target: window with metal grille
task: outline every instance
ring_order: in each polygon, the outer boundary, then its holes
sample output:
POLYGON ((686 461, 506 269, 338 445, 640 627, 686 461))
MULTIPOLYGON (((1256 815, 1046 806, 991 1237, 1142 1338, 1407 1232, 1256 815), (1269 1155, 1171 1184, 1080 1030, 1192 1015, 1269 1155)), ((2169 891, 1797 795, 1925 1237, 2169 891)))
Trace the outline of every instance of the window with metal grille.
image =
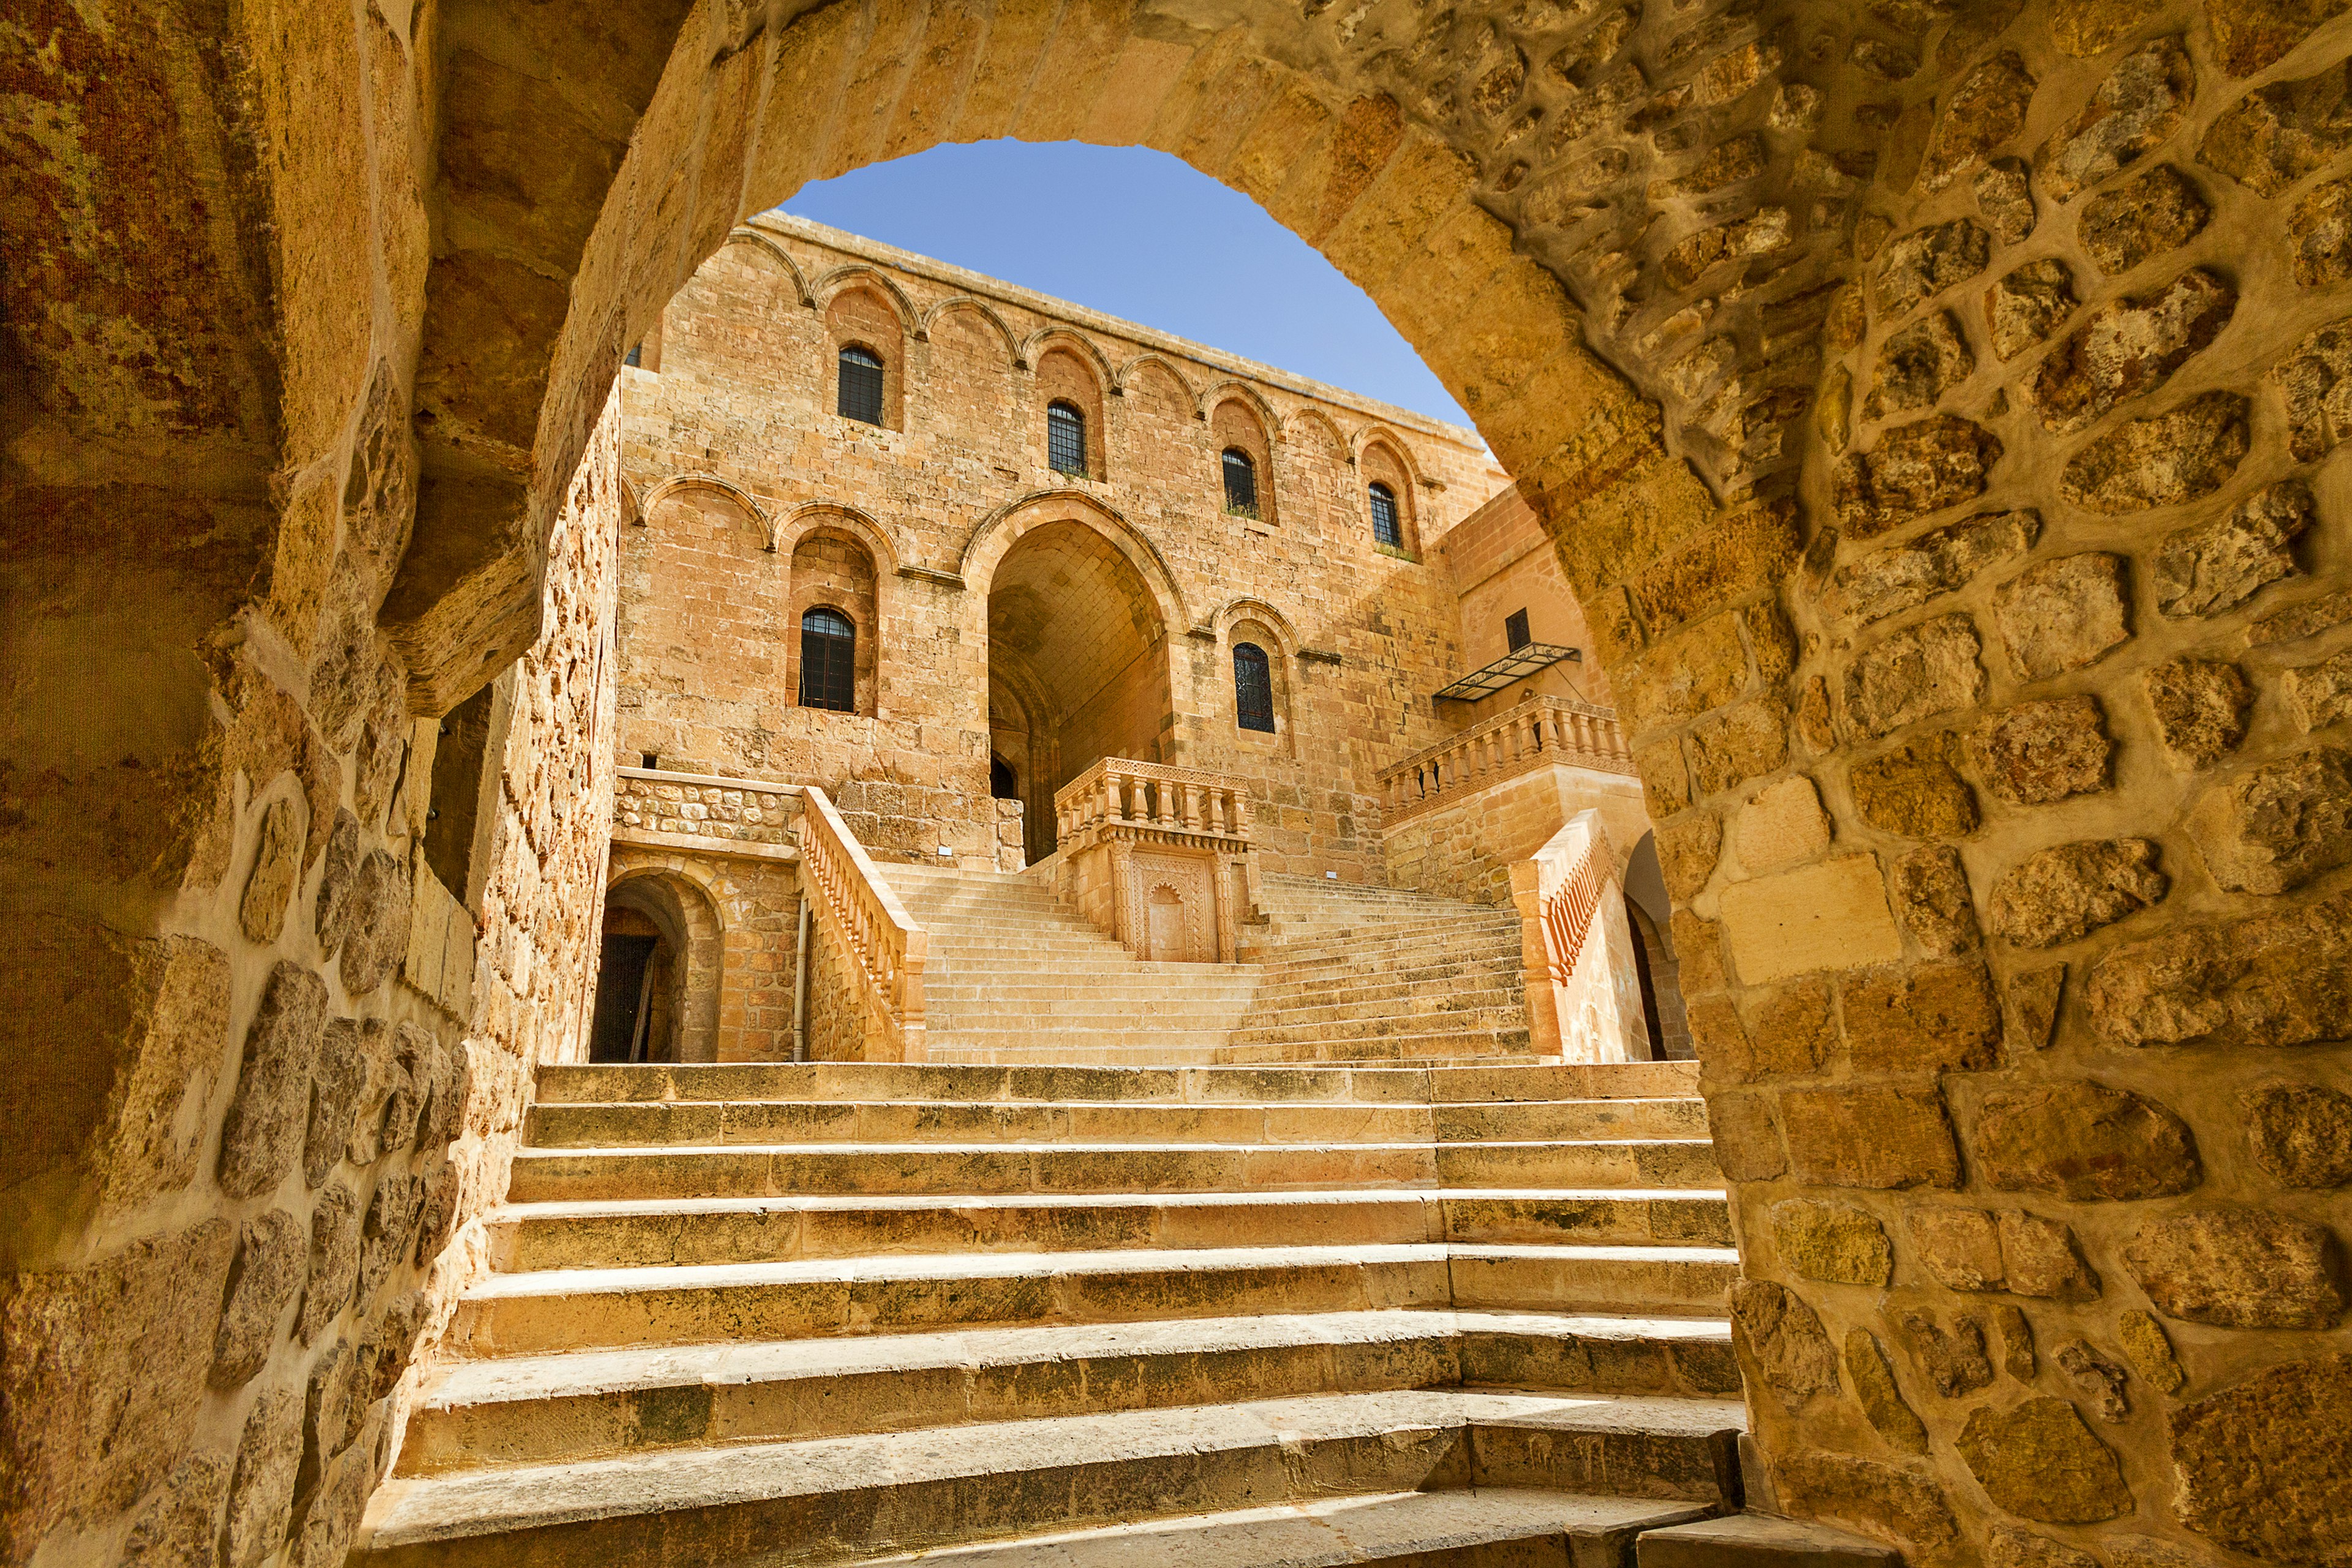
POLYGON ((633 367, 642 367, 643 342, 641 342, 628 350, 625 358, 625 364, 633 367))
POLYGON ((807 610, 802 616, 800 706, 846 712, 855 712, 855 627, 846 616, 831 607, 818 606, 807 610))
POLYGON ((1376 543, 1393 549, 1402 549, 1402 532, 1394 493, 1383 483, 1375 481, 1369 486, 1369 497, 1376 543))
POLYGON ((1528 610, 1522 609, 1507 616, 1505 626, 1508 651, 1515 652, 1529 645, 1532 640, 1529 629, 1528 610))
POLYGON ((1222 457, 1223 478, 1226 512, 1255 519, 1259 516, 1256 490, 1255 465, 1251 456, 1238 448, 1226 448, 1222 457))
POLYGON ((1073 405, 1064 401, 1055 401, 1047 409, 1049 466, 1056 472, 1085 477, 1088 472, 1084 413, 1073 405))
POLYGON ((1237 724, 1242 729, 1271 733, 1276 731, 1270 666, 1266 653, 1254 643, 1234 644, 1234 659, 1237 724))
POLYGON ((879 426, 883 423, 884 394, 884 370, 882 361, 867 349, 855 346, 844 348, 839 355, 837 413, 842 416, 879 426))

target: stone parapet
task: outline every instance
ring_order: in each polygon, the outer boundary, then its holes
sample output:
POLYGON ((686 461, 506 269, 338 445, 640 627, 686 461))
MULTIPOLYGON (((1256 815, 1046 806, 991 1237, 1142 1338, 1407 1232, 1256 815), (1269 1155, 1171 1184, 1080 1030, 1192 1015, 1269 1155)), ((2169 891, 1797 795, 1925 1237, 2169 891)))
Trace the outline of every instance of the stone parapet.
POLYGON ((1627 776, 1635 773, 1633 758, 1613 710, 1550 695, 1531 699, 1382 770, 1377 778, 1389 827, 1417 816, 1458 803, 1465 795, 1544 766, 1567 765, 1627 776))

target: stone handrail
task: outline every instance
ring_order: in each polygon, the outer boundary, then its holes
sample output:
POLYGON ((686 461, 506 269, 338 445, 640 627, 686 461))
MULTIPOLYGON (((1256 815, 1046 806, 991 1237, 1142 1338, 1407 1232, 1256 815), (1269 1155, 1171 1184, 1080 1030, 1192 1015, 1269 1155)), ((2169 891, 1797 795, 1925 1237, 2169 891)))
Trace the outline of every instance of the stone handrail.
POLYGON ((803 885, 811 890, 813 909, 828 935, 841 943, 862 978, 860 1007, 865 1016, 866 1060, 921 1061, 924 1055, 924 975, 928 934, 913 921, 821 787, 805 785, 799 827, 803 885))
POLYGON ((1631 775, 1636 771, 1613 710, 1551 695, 1530 699, 1382 770, 1377 777, 1387 825, 1459 801, 1471 793, 1550 763, 1631 775))
POLYGON ((1124 825, 1223 841, 1238 848, 1248 845, 1252 816, 1249 793, 1238 780, 1195 770, 1117 758, 1104 758, 1055 793, 1057 840, 1067 845, 1089 829, 1107 825, 1124 825))

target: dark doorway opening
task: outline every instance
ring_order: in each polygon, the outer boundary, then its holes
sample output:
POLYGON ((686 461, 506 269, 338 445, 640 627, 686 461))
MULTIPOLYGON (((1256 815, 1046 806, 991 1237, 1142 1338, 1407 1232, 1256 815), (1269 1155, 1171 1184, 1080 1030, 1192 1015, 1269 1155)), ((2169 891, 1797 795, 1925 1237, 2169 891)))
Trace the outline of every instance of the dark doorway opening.
POLYGON ((651 1009, 647 990, 659 936, 608 932, 604 939, 589 1054, 591 1062, 627 1062, 639 1059, 644 1047, 643 1029, 651 1009))
POLYGON ((1000 756, 991 755, 991 792, 993 799, 1021 799, 1013 769, 1000 756))

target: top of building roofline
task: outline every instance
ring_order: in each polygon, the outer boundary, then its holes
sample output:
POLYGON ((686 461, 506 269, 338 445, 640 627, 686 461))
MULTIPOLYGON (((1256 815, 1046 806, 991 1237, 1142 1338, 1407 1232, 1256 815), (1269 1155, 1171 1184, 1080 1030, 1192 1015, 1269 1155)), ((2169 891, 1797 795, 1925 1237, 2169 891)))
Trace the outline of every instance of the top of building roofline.
POLYGON ((1193 362, 1317 401, 1339 405, 1375 421, 1444 439, 1483 453, 1488 448, 1475 430, 1394 405, 1013 283, 781 211, 769 211, 745 220, 743 226, 802 240, 1089 329, 1124 338, 1152 350, 1177 354, 1193 362))

